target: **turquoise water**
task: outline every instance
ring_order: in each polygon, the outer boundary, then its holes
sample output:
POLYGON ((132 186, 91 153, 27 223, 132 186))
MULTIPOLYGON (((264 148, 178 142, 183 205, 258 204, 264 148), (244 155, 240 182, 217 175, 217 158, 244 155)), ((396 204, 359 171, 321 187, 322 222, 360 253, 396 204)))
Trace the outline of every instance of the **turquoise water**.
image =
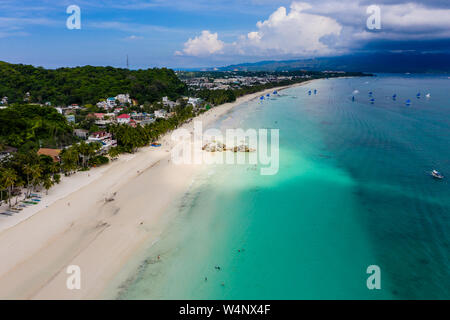
POLYGON ((262 176, 253 165, 217 165, 209 167, 199 175, 191 188, 171 209, 173 220, 158 242, 150 246, 144 253, 145 258, 122 285, 118 298, 123 299, 407 299, 450 298, 450 190, 448 180, 435 181, 427 173, 435 168, 450 177, 450 79, 446 76, 380 75, 374 78, 361 78, 322 80, 280 92, 280 96, 263 102, 252 101, 237 108, 213 125, 219 128, 280 128, 280 169, 276 176, 262 176), (368 290, 366 268, 370 265, 378 265, 381 270, 381 290, 368 290), (307 95, 309 89, 318 89, 317 95, 307 95), (374 103, 370 103, 369 91, 373 91, 374 103), (404 105, 407 98, 412 101, 410 106, 404 105), (352 102, 353 90, 359 90, 352 102), (395 92, 398 96, 395 102, 391 97, 395 92), (421 99, 415 98, 420 90, 421 99))

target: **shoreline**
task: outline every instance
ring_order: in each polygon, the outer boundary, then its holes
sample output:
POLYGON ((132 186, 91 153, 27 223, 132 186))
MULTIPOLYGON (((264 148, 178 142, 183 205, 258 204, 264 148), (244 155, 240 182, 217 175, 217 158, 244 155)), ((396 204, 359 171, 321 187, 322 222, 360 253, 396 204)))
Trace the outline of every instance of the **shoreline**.
MULTIPOLYGON (((116 161, 104 167, 100 167, 88 172, 80 172, 63 180, 62 184, 51 189, 48 196, 44 196, 40 204, 35 206, 35 212, 30 212, 4 229, 0 223, 0 261, 0 298, 7 299, 97 299, 124 264, 146 243, 155 241, 164 229, 162 221, 166 210, 172 202, 188 189, 201 165, 173 165, 170 160, 170 150, 175 144, 170 140, 170 132, 161 137, 162 148, 145 147, 132 155, 123 155, 116 161), (79 265, 81 270, 81 290, 68 290, 66 286, 67 275, 66 268, 70 265, 79 265), (117 193, 113 202, 105 202, 105 197, 117 193)), ((240 97, 235 102, 219 105, 185 123, 181 128, 192 130, 194 121, 202 121, 205 127, 213 123, 234 108, 268 93, 308 84, 314 80, 310 80, 288 86, 276 87, 240 97)))

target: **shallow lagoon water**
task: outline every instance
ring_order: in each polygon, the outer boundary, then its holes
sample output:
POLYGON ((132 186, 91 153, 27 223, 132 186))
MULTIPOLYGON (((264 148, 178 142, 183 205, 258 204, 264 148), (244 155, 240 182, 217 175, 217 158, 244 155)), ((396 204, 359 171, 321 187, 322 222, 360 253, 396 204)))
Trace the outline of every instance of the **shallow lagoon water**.
POLYGON ((262 176, 254 165, 213 165, 203 170, 189 190, 170 210, 171 221, 158 242, 148 246, 138 268, 131 270, 128 281, 122 284, 118 299, 405 299, 450 298, 450 188, 447 180, 437 182, 428 175, 435 168, 450 176, 450 106, 449 79, 445 76, 415 76, 381 75, 371 78, 360 78, 319 80, 306 85, 285 90, 265 101, 255 100, 237 107, 213 126, 219 128, 280 128, 280 167, 277 175, 262 176), (366 268, 370 265, 378 265, 381 270, 381 290, 368 290, 366 268), (409 107, 404 103, 408 98, 413 102, 409 107), (317 94, 308 95, 308 90, 315 90, 317 94), (353 90, 359 91, 352 102, 353 90), (417 92, 421 92, 421 99, 416 98, 417 92), (396 92, 397 100, 391 99, 396 92))

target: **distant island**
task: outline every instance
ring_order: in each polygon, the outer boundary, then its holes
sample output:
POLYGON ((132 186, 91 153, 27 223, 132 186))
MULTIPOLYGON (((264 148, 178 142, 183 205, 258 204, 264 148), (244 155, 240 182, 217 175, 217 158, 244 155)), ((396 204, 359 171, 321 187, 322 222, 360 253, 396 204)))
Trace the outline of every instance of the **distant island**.
POLYGON ((274 72, 300 70, 315 70, 319 71, 332 70, 358 71, 376 73, 450 73, 450 55, 446 53, 432 53, 400 52, 380 53, 379 52, 367 54, 353 54, 330 57, 321 57, 305 59, 260 61, 252 63, 244 63, 214 68, 208 68, 204 71, 216 70, 221 71, 269 71, 274 72))

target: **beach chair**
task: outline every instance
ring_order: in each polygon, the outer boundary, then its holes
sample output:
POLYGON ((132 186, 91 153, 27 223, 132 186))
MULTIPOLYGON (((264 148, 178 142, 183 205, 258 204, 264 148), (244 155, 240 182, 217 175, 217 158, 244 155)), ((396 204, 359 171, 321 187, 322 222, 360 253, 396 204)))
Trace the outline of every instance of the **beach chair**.
POLYGON ((0 212, 0 215, 11 216, 14 214, 7 212, 0 212))

